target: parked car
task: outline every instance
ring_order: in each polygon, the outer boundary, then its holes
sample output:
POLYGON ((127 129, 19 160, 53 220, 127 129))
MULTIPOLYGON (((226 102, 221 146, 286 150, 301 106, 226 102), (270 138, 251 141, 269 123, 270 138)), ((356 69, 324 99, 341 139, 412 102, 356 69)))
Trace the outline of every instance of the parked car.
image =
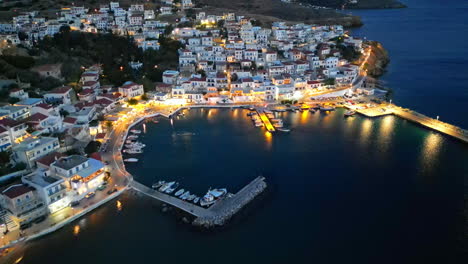
POLYGON ((80 201, 74 201, 70 203, 70 207, 75 207, 79 205, 80 203, 80 201))
POLYGON ((101 191, 105 189, 106 187, 107 186, 103 184, 97 187, 98 192, 99 191, 101 191))
POLYGON ((84 197, 87 199, 89 199, 95 196, 95 192, 91 192, 89 193, 84 197))
POLYGON ((114 188, 110 190, 106 193, 109 195, 115 192, 117 192, 117 190, 118 189, 114 188))

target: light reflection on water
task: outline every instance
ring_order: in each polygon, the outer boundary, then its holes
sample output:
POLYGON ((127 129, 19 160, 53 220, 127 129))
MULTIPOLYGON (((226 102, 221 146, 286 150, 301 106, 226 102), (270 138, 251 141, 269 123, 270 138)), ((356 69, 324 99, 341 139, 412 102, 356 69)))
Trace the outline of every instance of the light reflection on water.
POLYGON ((443 136, 437 133, 433 132, 426 137, 422 146, 420 157, 421 166, 421 172, 424 174, 429 174, 433 168, 439 155, 441 149, 443 144, 443 136))
POLYGON ((367 147, 370 141, 369 137, 371 136, 373 127, 373 123, 370 119, 366 118, 362 121, 361 126, 360 141, 363 148, 367 147))
POLYGON ((395 126, 395 117, 393 116, 386 116, 382 118, 380 126, 378 139, 379 145, 379 153, 384 154, 386 154, 391 144, 391 135, 393 134, 395 126))

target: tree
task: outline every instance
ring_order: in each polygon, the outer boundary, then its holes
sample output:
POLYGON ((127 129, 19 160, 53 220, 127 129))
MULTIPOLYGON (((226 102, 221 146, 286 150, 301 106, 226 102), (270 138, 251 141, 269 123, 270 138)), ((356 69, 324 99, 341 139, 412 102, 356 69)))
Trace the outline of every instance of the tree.
POLYGON ((100 147, 101 147, 101 143, 97 141, 92 141, 90 142, 89 142, 87 146, 86 146, 84 150, 86 154, 90 154, 96 152, 98 152, 100 147))
POLYGON ((62 63, 61 69, 61 73, 67 82, 77 82, 80 78, 82 72, 81 65, 75 61, 70 59, 62 63))
POLYGON ((325 85, 335 85, 335 79, 333 78, 328 78, 330 79, 326 79, 324 82, 325 85))
POLYGON ((62 117, 66 118, 65 117, 69 115, 69 112, 63 109, 60 109, 59 113, 62 117))
POLYGON ((17 68, 24 69, 28 69, 32 67, 35 63, 35 62, 34 58, 29 56, 11 55, 2 55, 0 58, 7 62, 9 64, 17 68))
POLYGON ((113 122, 111 121, 107 121, 105 122, 105 126, 108 130, 112 129, 113 126, 113 122))
POLYGON ((1 151, 0 154, 0 163, 2 164, 6 164, 10 163, 10 153, 6 151, 1 151))
POLYGON ((8 102, 8 103, 13 104, 14 104, 20 101, 20 99, 16 97, 9 97, 8 102))
POLYGON ((132 98, 128 100, 128 104, 131 105, 136 105, 138 102, 138 100, 134 98, 132 98))
POLYGON ((142 100, 146 101, 150 99, 149 98, 147 94, 145 93, 141 96, 141 100, 142 100))

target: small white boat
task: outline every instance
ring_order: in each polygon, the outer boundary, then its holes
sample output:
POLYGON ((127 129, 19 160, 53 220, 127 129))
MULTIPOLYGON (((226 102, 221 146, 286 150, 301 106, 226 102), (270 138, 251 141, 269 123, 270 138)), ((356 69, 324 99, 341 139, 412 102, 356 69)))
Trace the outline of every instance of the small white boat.
POLYGON ((200 198, 201 197, 196 197, 193 201, 193 203, 197 204, 199 202, 200 198))
POLYGON ((122 151, 128 154, 140 154, 144 152, 140 149, 126 149, 122 151))
POLYGON ((141 132, 141 130, 132 129, 131 131, 130 129, 130 132, 136 134, 140 134, 141 132))
POLYGON ((179 190, 175 193, 176 198, 177 197, 183 194, 185 190, 183 189, 181 189, 179 190))
POLYGON ((168 189, 172 187, 172 185, 173 185, 177 182, 172 181, 174 182, 165 183, 158 189, 160 192, 164 192, 168 189))
POLYGON ((156 189, 160 187, 164 184, 165 184, 165 181, 160 181, 156 183, 155 182, 152 186, 152 189, 156 189))
POLYGON ((132 140, 134 139, 137 139, 138 137, 138 135, 131 135, 126 138, 132 140))
POLYGON ((193 201, 191 200, 195 199, 196 195, 193 194, 191 195, 186 199, 189 201, 193 201))
POLYGON ((187 190, 185 193, 180 196, 180 197, 182 200, 186 200, 190 194, 189 190, 188 192, 187 190))
POLYGON ((285 132, 290 132, 290 129, 284 128, 277 128, 278 131, 285 132))
POLYGON ((124 159, 124 162, 138 162, 138 159, 134 158, 127 158, 129 159, 124 159))

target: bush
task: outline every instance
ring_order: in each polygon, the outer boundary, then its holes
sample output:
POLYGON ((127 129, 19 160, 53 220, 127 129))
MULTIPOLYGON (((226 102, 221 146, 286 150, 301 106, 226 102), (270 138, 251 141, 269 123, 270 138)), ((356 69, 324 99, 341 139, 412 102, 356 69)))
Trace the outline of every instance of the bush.
POLYGON ((2 55, 0 58, 2 59, 11 65, 17 68, 24 69, 28 69, 35 65, 35 61, 33 57, 26 56, 22 56, 16 55, 17 56, 11 55, 2 55))

